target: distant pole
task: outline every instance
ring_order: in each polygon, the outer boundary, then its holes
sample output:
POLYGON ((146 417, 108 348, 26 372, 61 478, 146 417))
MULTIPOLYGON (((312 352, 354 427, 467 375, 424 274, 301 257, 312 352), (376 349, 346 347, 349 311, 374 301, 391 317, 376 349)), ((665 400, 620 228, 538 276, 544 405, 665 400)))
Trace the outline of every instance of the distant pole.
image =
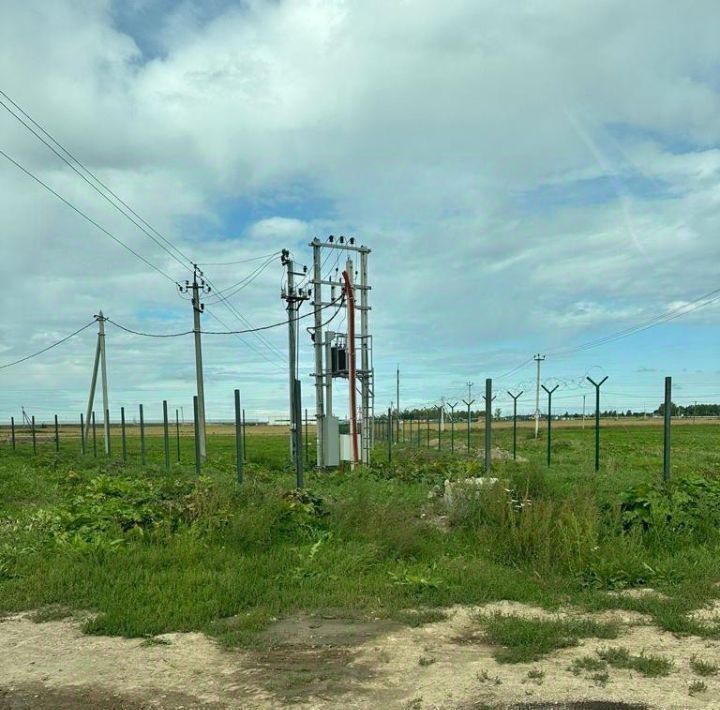
POLYGON ((539 435, 540 407, 540 370, 541 362, 544 361, 545 357, 537 354, 533 357, 537 364, 536 394, 535 424, 535 438, 537 439, 539 435))
POLYGON ((177 454, 177 462, 180 463, 181 459, 180 436, 180 418, 178 409, 176 407, 176 432, 177 454))
POLYGON ((141 464, 144 466, 146 462, 145 441, 144 418, 144 413, 143 404, 139 404, 139 414, 140 436, 140 442, 141 464))
POLYGON ((401 410, 400 403, 400 377, 399 362, 396 367, 396 403, 398 416, 401 410))
POLYGON ((665 377, 664 410, 664 435, 663 458, 663 478, 666 483, 670 480, 671 468, 671 423, 672 401, 672 377, 665 377))
POLYGON ((32 442, 33 448, 33 453, 37 453, 36 442, 35 417, 33 414, 31 421, 32 442))
POLYGON ((168 411, 167 400, 163 400, 163 423, 164 445, 164 461, 166 470, 169 470, 170 466, 170 454, 169 431, 168 411))
MULTIPOLYGON (((595 471, 599 472, 600 450, 600 388, 604 382, 609 378, 606 375, 600 382, 596 382, 589 376, 585 378, 595 387, 596 393, 595 432, 595 471)), ((585 396, 583 396, 583 400, 585 401, 585 396)))
POLYGON ((551 464, 551 439, 552 417, 552 411, 551 400, 553 392, 560 386, 558 385, 549 390, 545 385, 541 385, 548 395, 548 415, 547 438, 547 462, 548 468, 551 464))
POLYGON ((110 456, 111 451, 109 413, 108 392, 106 357, 106 348, 104 324, 107 319, 103 315, 101 310, 98 317, 98 325, 99 329, 98 336, 98 341, 100 349, 101 382, 102 386, 103 402, 103 412, 104 420, 103 424, 105 455, 110 456))
POLYGON ((59 452, 59 434, 58 417, 56 413, 54 416, 55 439, 55 448, 56 452, 59 452))
POLYGON ((235 420, 236 465, 236 479, 238 484, 243 483, 243 462, 244 460, 243 447, 242 424, 240 400, 240 394, 239 389, 234 389, 234 396, 235 420))
POLYGON ((97 447, 96 424, 96 420, 95 413, 94 410, 91 414, 92 424, 93 448, 93 453, 95 458, 97 458, 97 447))
POLYGON ((121 407, 121 435, 122 451, 123 461, 127 461, 127 452, 126 429, 125 411, 124 407, 121 407))
POLYGON ((451 412, 451 452, 454 453, 454 434, 455 426, 454 411, 458 404, 458 401, 453 404, 448 403, 448 407, 450 408, 451 412))
POLYGON ((484 457, 485 473, 489 475, 492 465, 492 403, 495 398, 492 394, 492 379, 488 378, 486 380, 485 394, 483 398, 485 401, 484 446, 484 457))
POLYGON ((392 460, 392 406, 388 410, 387 434, 388 454, 388 462, 390 463, 392 460))
POLYGON ((83 419, 83 414, 81 411, 80 416, 80 451, 81 455, 85 455, 85 435, 84 437, 85 429, 85 425, 83 419))
POLYGON ((243 443, 243 461, 246 462, 247 460, 247 441, 246 439, 247 425, 245 409, 243 407, 242 412, 242 424, 243 440, 242 445, 243 443))
POLYGON ((198 477, 201 473, 201 460, 202 456, 201 449, 201 437, 202 435, 199 428, 199 413, 198 396, 194 394, 193 399, 194 434, 195 460, 196 475, 197 473, 198 477))
POLYGON ((509 390, 507 393, 512 399, 513 403, 513 460, 516 460, 517 456, 517 401, 519 397, 524 393, 521 390, 517 395, 513 395, 509 390))
POLYGON ((200 457, 205 458, 207 445, 203 370, 200 317, 204 310, 204 305, 201 301, 201 294, 208 294, 211 290, 204 280, 202 271, 194 263, 193 268, 193 282, 185 281, 185 286, 178 284, 178 288, 181 293, 192 293, 191 301, 193 310, 193 327, 195 346, 195 358, 196 380, 198 403, 198 419, 196 424, 199 428, 200 457))
POLYGON ((12 448, 14 452, 16 449, 16 441, 15 426, 14 417, 11 417, 11 428, 12 448))

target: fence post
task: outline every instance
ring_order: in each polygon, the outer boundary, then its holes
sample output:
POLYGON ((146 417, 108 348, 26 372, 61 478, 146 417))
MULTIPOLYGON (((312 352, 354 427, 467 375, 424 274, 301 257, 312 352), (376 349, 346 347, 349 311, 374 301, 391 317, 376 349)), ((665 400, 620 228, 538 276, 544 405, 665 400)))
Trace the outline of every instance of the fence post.
POLYGON ((91 415, 92 423, 93 445, 93 453, 95 458, 97 458, 97 446, 96 425, 96 421, 95 412, 93 411, 91 415))
POLYGON ((471 406, 474 402, 474 400, 461 400, 466 404, 467 408, 467 453, 469 457, 470 455, 471 431, 471 406))
POLYGON ((296 485, 298 489, 304 489, 304 477, 302 443, 302 418, 301 381, 298 379, 294 379, 294 403, 295 409, 294 414, 294 418, 296 425, 293 435, 295 440, 294 444, 296 473, 296 485))
MULTIPOLYGON (((305 416, 304 439, 305 461, 306 465, 310 464, 309 463, 309 447, 308 414, 308 410, 309 409, 305 408, 305 416)), ((367 435, 364 431, 363 436, 367 435)))
POLYGON ((80 449, 81 455, 82 457, 85 453, 84 420, 84 414, 81 411, 80 416, 80 449))
POLYGON ((33 453, 37 453, 36 442, 35 420, 35 416, 33 414, 31 421, 32 440, 33 448, 33 453))
POLYGON ((111 455, 111 444, 110 429, 110 425, 109 410, 106 408, 105 413, 104 428, 107 433, 107 443, 106 452, 108 457, 112 456, 111 455))
POLYGON ((513 445, 513 460, 516 460, 517 438, 517 399, 524 393, 521 390, 517 395, 513 395, 509 390, 507 393, 513 400, 513 433, 512 437, 513 445))
POLYGON ((243 463, 244 459, 243 446, 243 436, 239 389, 234 389, 235 426, 236 460, 236 474, 238 483, 243 483, 243 463))
POLYGON ((426 420, 426 437, 427 447, 429 450, 430 446, 430 417, 428 413, 428 416, 426 420))
POLYGON ((194 435, 195 461, 196 474, 199 476, 201 473, 201 462, 200 439, 199 422, 198 399, 197 395, 193 395, 194 435))
POLYGON ((55 448, 56 452, 59 452, 59 434, 58 417, 56 413, 54 416, 55 438, 55 448))
POLYGON ((166 470, 169 470, 170 466, 170 455, 169 432, 168 412, 167 401, 163 399, 163 422, 164 444, 164 457, 166 470))
POLYGON ((179 464, 181 460, 180 439, 180 429, 179 412, 176 408, 176 432, 177 454, 177 461, 179 464))
POLYGON ((125 414, 124 405, 121 408, 121 435, 122 453, 123 461, 127 461, 127 451, 126 428, 125 414))
POLYGON ((387 437, 388 449, 388 462, 392 462, 392 409, 388 407, 387 437))
POLYGON ((598 472, 599 470, 600 434, 600 386, 609 378, 606 376, 598 383, 588 376, 586 379, 595 387, 596 393, 595 429, 595 471, 598 472))
POLYGON ((242 418, 243 454, 244 458, 243 461, 247 463, 247 443, 246 436, 247 426, 245 409, 243 407, 242 412, 242 418))
POLYGON ((144 466, 146 462, 145 441, 144 418, 144 411, 143 404, 139 404, 140 440, 141 464, 144 466))
POLYGON ((492 394, 492 379, 487 378, 486 381, 486 391, 484 396, 485 402, 485 430, 484 435, 485 445, 484 466, 486 475, 490 474, 492 462, 492 402, 494 398, 492 394))
POLYGON ((438 408, 438 451, 442 450, 441 449, 441 445, 442 423, 442 404, 438 408))
POLYGON ((15 426, 14 417, 11 417, 11 428, 12 448, 14 452, 16 449, 16 443, 15 426))
POLYGON ((552 415, 551 400, 553 392, 560 386, 558 385, 551 389, 548 389, 545 385, 541 385, 548 395, 548 418, 547 435, 548 439, 547 448, 547 464, 549 468, 551 464, 551 441, 552 419, 552 415))
POLYGON ((665 377, 664 410, 664 435, 663 458, 663 478, 666 483, 670 480, 671 468, 671 420, 672 398, 672 377, 665 377))

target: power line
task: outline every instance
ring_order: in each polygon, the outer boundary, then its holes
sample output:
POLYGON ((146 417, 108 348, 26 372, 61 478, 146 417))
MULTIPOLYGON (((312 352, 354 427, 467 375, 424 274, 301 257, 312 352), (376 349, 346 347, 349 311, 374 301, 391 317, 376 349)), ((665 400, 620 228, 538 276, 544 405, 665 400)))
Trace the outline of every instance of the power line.
POLYGON ((8 368, 26 361, 38 356, 56 347, 74 337, 93 325, 96 322, 94 318, 92 321, 70 334, 50 345, 38 351, 14 361, 0 366, 0 370, 8 368))
POLYGON ((235 261, 221 262, 208 262, 198 263, 197 265, 202 267, 215 266, 226 266, 237 265, 251 262, 279 255, 282 252, 278 250, 272 253, 240 260, 235 261))
POLYGON ((239 281, 232 285, 225 288, 214 294, 218 297, 218 301, 219 303, 221 293, 226 298, 230 298, 237 294, 241 290, 245 288, 257 278, 272 262, 277 254, 272 254, 264 263, 257 267, 249 274, 239 281))
POLYGON ((160 233, 134 210, 76 157, 23 109, 5 92, 0 89, 0 94, 20 112, 85 172, 96 184, 92 182, 69 160, 1 100, 0 105, 11 115, 67 165, 94 190, 113 207, 129 220, 182 266, 186 268, 186 264, 171 251, 168 246, 175 250, 187 262, 192 263, 191 259, 187 256, 169 240, 160 233), (122 209, 101 190, 96 186, 99 185, 142 223, 140 224, 122 209), (162 242, 146 229, 143 224, 158 236, 162 242))
POLYGON ((61 195, 46 183, 2 150, 0 150, 0 155, 7 160, 69 207, 83 218, 109 237, 114 241, 174 284, 175 280, 164 271, 145 258, 131 247, 97 222, 61 195))
MULTIPOLYGON (((204 335, 240 335, 267 330, 286 325, 289 323, 289 319, 283 321, 277 322, 262 326, 239 330, 211 331, 205 330, 199 331, 204 335)), ((107 317, 107 322, 131 334, 145 337, 166 338, 180 337, 192 334, 193 330, 174 333, 151 333, 135 330, 121 324, 107 317)), ((343 306, 342 301, 337 307, 335 314, 323 326, 332 321, 343 306)), ((297 318, 297 320, 303 319, 314 315, 314 310, 309 312, 297 318)), ((317 310, 323 310, 336 305, 334 302, 321 307, 317 310)))

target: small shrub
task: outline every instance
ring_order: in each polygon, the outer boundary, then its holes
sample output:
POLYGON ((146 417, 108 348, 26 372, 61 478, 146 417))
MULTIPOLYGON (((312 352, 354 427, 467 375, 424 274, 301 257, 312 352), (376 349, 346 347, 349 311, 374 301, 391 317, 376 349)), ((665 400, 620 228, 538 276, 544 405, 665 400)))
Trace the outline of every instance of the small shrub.
POLYGON ((643 653, 639 655, 632 655, 625 647, 609 647, 597 652, 599 657, 610 665, 617 668, 634 670, 648 677, 657 677, 669 675, 672 668, 672 662, 662 657, 654 655, 647 655, 643 653))
POLYGON ((580 638, 595 637, 607 639, 616 638, 618 630, 615 624, 605 624, 585 619, 528 619, 502 614, 497 614, 481 620, 485 627, 485 641, 502 647, 494 654, 498 662, 509 663, 530 662, 535 661, 555 650, 577 645, 580 638))
POLYGON ((719 669, 718 665, 699 659, 694 655, 690 660, 690 666, 693 672, 704 677, 717 675, 719 669))
POLYGON ((606 669, 607 664, 604 660, 590 656, 585 656, 580 658, 575 658, 569 668, 574 675, 578 675, 582 672, 597 672, 606 669))
POLYGON ((707 686, 705 682, 700 680, 695 680, 690 683, 688 687, 688 692, 690 696, 703 692, 707 690, 707 686))

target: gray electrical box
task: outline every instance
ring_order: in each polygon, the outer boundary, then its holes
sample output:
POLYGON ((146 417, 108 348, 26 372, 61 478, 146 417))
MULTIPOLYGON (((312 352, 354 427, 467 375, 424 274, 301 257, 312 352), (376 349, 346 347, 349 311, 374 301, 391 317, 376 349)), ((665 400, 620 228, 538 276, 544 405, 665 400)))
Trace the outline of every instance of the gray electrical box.
POLYGON ((340 446, 339 421, 337 417, 326 415, 323 419, 323 424, 324 460, 326 467, 338 467, 340 463, 340 446))

